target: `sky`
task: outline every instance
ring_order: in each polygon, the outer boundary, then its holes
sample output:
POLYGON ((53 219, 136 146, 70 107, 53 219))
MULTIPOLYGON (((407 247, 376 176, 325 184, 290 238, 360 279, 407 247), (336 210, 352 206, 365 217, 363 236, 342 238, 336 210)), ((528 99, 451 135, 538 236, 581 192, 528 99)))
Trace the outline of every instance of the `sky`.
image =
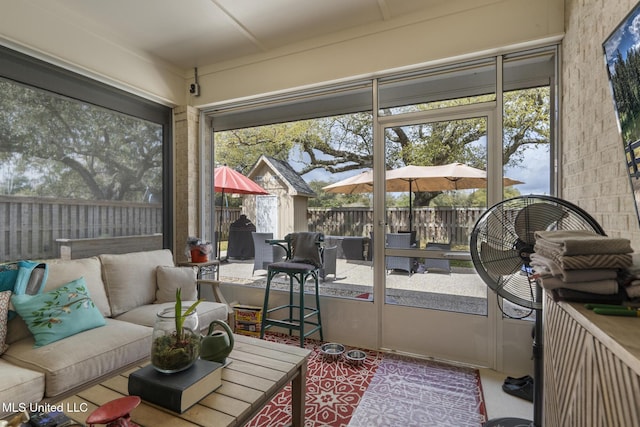
POLYGON ((536 147, 530 148, 526 151, 523 164, 515 168, 507 168, 503 174, 507 177, 523 181, 523 184, 513 186, 524 195, 530 194, 545 195, 550 195, 550 166, 548 145, 544 147, 536 147))
POLYGON ((640 5, 634 9, 604 43, 603 45, 606 55, 607 64, 612 75, 615 62, 616 51, 619 49, 623 59, 626 59, 629 49, 637 50, 640 45, 640 5))
MULTIPOLYGON (((510 178, 524 182, 514 187, 520 191, 522 195, 535 194, 550 195, 550 166, 549 161, 548 146, 542 147, 531 147, 525 152, 523 164, 515 168, 506 169, 504 175, 510 178)), ((335 182, 359 174, 363 169, 337 174, 331 174, 322 170, 316 170, 303 175, 303 179, 307 182, 318 180, 329 182, 335 182)), ((298 171, 301 167, 299 163, 292 159, 292 166, 298 171)))

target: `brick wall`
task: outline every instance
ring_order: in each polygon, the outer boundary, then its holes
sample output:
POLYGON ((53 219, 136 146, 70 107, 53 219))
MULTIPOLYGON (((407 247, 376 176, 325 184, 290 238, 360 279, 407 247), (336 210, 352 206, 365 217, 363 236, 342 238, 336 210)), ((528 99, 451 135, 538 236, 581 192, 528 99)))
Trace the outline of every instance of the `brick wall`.
POLYGON ((628 175, 625 169, 625 161, 621 138, 618 132, 603 56, 602 43, 635 5, 638 0, 565 0, 565 33, 562 54, 562 114, 561 185, 562 197, 579 205, 596 218, 609 235, 630 238, 635 249, 640 251, 640 228, 628 175))
POLYGON ((190 106, 182 106, 174 108, 174 190, 175 194, 174 217, 174 251, 178 260, 185 260, 184 247, 189 236, 199 236, 200 232, 198 228, 199 224, 198 208, 199 204, 199 169, 198 152, 199 118, 197 109, 190 106))

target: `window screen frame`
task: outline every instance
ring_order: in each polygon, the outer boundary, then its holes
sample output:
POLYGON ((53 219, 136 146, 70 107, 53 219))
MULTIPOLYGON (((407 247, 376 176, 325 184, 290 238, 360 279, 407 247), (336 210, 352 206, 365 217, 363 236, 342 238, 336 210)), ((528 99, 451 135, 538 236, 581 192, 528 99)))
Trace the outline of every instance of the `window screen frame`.
POLYGON ((47 62, 16 51, 0 45, 0 77, 31 87, 73 99, 161 125, 163 134, 163 195, 162 209, 163 247, 171 249, 173 232, 173 176, 172 139, 172 112, 171 108, 141 97, 47 62))

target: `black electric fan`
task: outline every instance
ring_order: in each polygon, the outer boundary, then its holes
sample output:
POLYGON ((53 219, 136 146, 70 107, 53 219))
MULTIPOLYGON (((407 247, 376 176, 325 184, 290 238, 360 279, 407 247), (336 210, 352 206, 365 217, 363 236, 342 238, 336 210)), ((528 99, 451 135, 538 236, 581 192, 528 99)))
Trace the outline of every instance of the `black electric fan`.
POLYGON ((517 418, 499 418, 488 421, 485 426, 517 427, 522 426, 542 426, 543 356, 542 323, 542 291, 533 275, 530 265, 530 256, 534 251, 536 231, 553 230, 589 230, 601 235, 605 234, 602 228, 589 214, 579 207, 562 199, 543 195, 526 195, 505 200, 488 209, 476 222, 470 238, 470 250, 472 261, 476 270, 485 283, 499 296, 512 303, 535 311, 535 327, 533 344, 534 372, 533 421, 517 418))

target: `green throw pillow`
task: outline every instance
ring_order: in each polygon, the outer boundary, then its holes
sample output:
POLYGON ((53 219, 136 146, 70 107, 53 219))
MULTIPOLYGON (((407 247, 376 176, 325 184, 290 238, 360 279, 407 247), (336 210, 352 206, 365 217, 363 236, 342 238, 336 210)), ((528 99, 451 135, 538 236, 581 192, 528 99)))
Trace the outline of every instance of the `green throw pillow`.
POLYGON ((105 319, 90 298, 85 279, 81 277, 63 286, 45 293, 36 295, 12 295, 11 300, 17 313, 22 317, 35 339, 35 347, 40 347, 86 330, 105 325, 105 319))

